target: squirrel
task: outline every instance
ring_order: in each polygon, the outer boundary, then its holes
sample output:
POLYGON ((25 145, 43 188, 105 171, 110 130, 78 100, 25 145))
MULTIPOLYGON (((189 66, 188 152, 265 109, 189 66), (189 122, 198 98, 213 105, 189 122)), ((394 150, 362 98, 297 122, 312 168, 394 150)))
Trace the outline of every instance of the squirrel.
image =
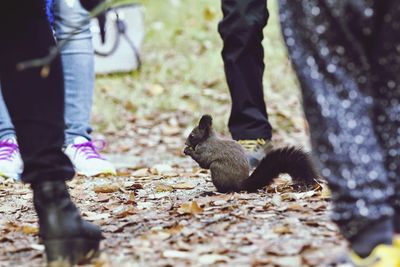
POLYGON ((233 140, 219 138, 212 127, 212 117, 209 115, 203 115, 200 120, 198 125, 190 133, 185 143, 184 154, 189 156, 198 163, 201 168, 210 169, 212 182, 219 192, 223 193, 230 192, 239 192, 241 191, 254 192, 272 183, 279 174, 288 173, 296 183, 301 183, 307 185, 311 185, 316 183, 314 179, 319 178, 310 155, 299 148, 291 146, 287 146, 266 151, 266 155, 262 158, 259 164, 249 176, 250 166, 245 151, 240 144, 233 140))

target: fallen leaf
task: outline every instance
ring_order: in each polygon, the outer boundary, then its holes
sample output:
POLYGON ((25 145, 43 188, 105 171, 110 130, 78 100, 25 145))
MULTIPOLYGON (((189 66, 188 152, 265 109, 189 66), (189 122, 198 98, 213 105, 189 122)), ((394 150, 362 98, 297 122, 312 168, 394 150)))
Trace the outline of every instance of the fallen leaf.
POLYGON ((279 234, 283 235, 286 234, 292 234, 293 232, 288 226, 284 225, 285 226, 281 226, 275 227, 273 228, 273 232, 279 234))
POLYGON ((31 244, 30 247, 34 250, 40 251, 44 251, 45 249, 44 245, 38 244, 31 244))
POLYGON ((122 206, 123 207, 122 210, 116 210, 118 211, 112 213, 116 214, 117 219, 118 218, 123 218, 136 213, 135 209, 131 206, 126 207, 122 206))
POLYGON ((279 207, 282 203, 282 197, 278 194, 274 194, 271 201, 272 202, 274 206, 278 206, 279 207))
POLYGON ((150 96, 157 96, 161 95, 165 91, 164 87, 163 87, 159 84, 152 84, 145 89, 147 94, 150 96))
POLYGON ((83 213, 85 219, 89 221, 95 221, 109 218, 111 216, 107 213, 103 213, 91 212, 87 211, 83 213))
POLYGON ((293 211, 306 212, 307 210, 308 209, 303 206, 298 204, 290 204, 292 205, 288 205, 287 210, 289 211, 293 211))
POLYGON ((166 250, 161 254, 166 258, 178 258, 182 259, 186 258, 190 258, 194 255, 192 253, 184 251, 172 250, 166 250))
POLYGON ((167 229, 165 229, 165 231, 171 234, 176 234, 181 232, 184 227, 183 225, 178 224, 174 226, 167 229))
POLYGON ((124 189, 128 190, 132 190, 143 189, 143 185, 139 183, 133 182, 125 182, 123 185, 124 189))
POLYGON ((137 170, 136 170, 131 173, 132 176, 137 177, 145 177, 149 176, 149 173, 148 168, 142 168, 137 170))
POLYGON ((38 234, 39 230, 37 226, 36 226, 25 225, 21 227, 21 231, 25 234, 30 235, 34 235, 38 234))
POLYGON ((192 189, 196 187, 196 185, 191 184, 183 182, 184 183, 173 184, 172 187, 174 189, 183 189, 187 190, 192 189))
POLYGON ((219 263, 226 262, 230 260, 231 259, 227 256, 216 254, 205 254, 207 255, 202 255, 197 258, 198 262, 203 265, 207 265, 219 263))
POLYGON ((158 192, 170 192, 174 190, 174 188, 170 185, 169 185, 162 183, 157 183, 155 187, 155 191, 158 192))
POLYGON ((316 194, 316 192, 314 191, 307 191, 309 192, 291 193, 286 193, 282 194, 282 200, 298 200, 308 198, 316 194))
POLYGON ((207 8, 204 8, 203 12, 203 16, 206 21, 210 21, 214 19, 216 15, 216 12, 209 7, 205 7, 207 8))
POLYGON ((166 174, 174 172, 172 166, 165 164, 155 164, 150 170, 151 174, 157 175, 162 174, 166 174))
POLYGON ((181 134, 181 130, 182 131, 180 127, 179 127, 164 125, 162 128, 162 134, 166 136, 173 136, 181 134))
POLYGON ((320 192, 320 197, 323 199, 330 199, 332 195, 332 194, 328 186, 329 185, 323 184, 322 186, 322 190, 320 192))
POLYGON ((108 202, 111 198, 112 197, 108 194, 102 193, 98 193, 96 201, 99 202, 108 202))
POLYGON ((94 191, 97 193, 113 193, 118 191, 120 187, 116 184, 106 184, 104 185, 99 185, 94 187, 94 191))
POLYGON ((181 204, 177 211, 180 214, 190 214, 194 215, 203 212, 203 210, 198 204, 196 201, 192 201, 190 202, 181 204))
POLYGON ((128 204, 135 204, 136 202, 136 197, 134 192, 130 192, 129 195, 129 197, 127 201, 125 202, 128 204))

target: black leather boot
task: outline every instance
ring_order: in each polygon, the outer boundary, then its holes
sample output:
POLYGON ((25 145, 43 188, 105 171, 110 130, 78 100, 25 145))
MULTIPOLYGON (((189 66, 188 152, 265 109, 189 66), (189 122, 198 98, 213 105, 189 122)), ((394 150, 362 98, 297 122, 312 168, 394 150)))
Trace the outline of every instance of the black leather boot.
POLYGON ((103 238, 99 227, 83 220, 80 215, 79 211, 70 198, 66 185, 64 181, 46 181, 32 185, 34 196, 34 204, 39 220, 39 234, 44 242, 48 265, 57 265, 57 263, 68 265, 87 262, 96 255, 99 249, 100 240, 103 238))

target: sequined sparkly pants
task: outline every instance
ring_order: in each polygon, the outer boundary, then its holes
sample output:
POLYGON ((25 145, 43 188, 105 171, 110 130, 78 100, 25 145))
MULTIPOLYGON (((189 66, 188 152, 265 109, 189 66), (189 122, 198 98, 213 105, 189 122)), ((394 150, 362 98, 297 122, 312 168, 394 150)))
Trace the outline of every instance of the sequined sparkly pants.
POLYGON ((320 165, 322 175, 327 178, 332 190, 333 210, 333 218, 338 224, 345 237, 352 238, 372 223, 393 218, 395 230, 400 233, 400 76, 400 4, 395 0, 376 1, 360 0, 280 0, 280 13, 283 35, 302 89, 305 113, 309 123, 313 149, 316 158, 320 165))

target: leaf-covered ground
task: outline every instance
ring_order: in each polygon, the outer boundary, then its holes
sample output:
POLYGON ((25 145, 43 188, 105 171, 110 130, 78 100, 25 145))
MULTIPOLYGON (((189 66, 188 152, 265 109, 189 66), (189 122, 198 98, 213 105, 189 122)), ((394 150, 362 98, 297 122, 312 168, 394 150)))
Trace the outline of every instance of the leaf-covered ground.
MULTIPOLYGON (((293 191, 288 177, 281 177, 276 183, 259 193, 217 194, 207 171, 202 170, 191 160, 181 155, 186 135, 203 112, 214 115, 218 131, 227 136, 226 124, 230 107, 220 55, 221 45, 217 31, 217 24, 221 16, 219 1, 211 0, 194 1, 188 0, 153 0, 143 2, 146 18, 147 36, 143 46, 143 67, 140 72, 97 77, 93 120, 96 138, 105 138, 108 144, 105 151, 119 169, 117 177, 77 177, 69 183, 71 193, 85 218, 101 226, 106 238, 102 243, 101 257, 92 265, 97 267, 152 266, 324 266, 342 250, 344 243, 335 226, 329 220, 329 193, 324 184, 312 191, 293 191)), ((276 2, 268 1, 272 15, 266 31, 264 44, 266 52, 265 94, 270 120, 274 128, 274 143, 279 144, 298 144, 308 148, 307 125, 301 112, 298 87, 281 40, 276 14, 276 2)), ((44 266, 43 246, 37 237, 38 227, 31 200, 32 196, 27 185, 0 178, 0 266, 44 266)))
MULTIPOLYGON (((343 245, 335 227, 329 220, 327 199, 329 195, 324 185, 311 191, 299 192, 291 188, 289 179, 282 177, 273 185, 260 193, 218 194, 210 181, 209 172, 200 169, 189 159, 182 156, 183 139, 181 133, 182 114, 170 113, 161 118, 139 119, 126 127, 124 136, 116 135, 107 136, 112 144, 109 148, 110 157, 119 165, 120 171, 116 177, 78 177, 69 183, 72 195, 85 218, 101 226, 106 238, 102 244, 102 254, 94 266, 297 266, 323 266, 343 245)), ((39 242, 37 234, 38 228, 31 201, 31 193, 28 186, 2 179, 0 186, 0 266, 44 266, 43 246, 39 242)))

